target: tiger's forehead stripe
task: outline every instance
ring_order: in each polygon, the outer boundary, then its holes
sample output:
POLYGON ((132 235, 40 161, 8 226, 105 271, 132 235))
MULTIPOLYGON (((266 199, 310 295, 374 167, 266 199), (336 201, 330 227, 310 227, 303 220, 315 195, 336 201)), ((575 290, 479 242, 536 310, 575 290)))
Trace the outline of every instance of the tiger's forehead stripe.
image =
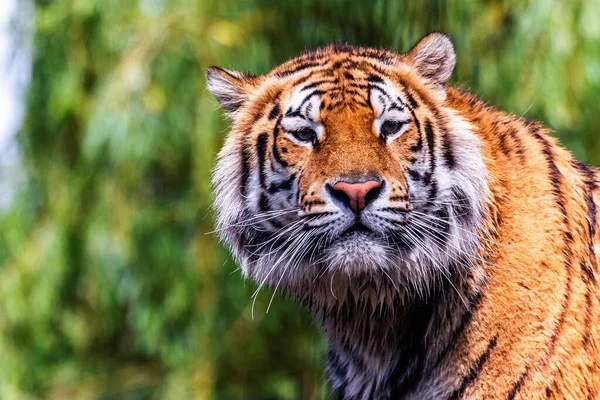
POLYGON ((370 96, 373 91, 378 91, 379 95, 385 96, 394 108, 402 109, 407 105, 413 109, 419 108, 416 98, 417 94, 411 93, 403 83, 397 88, 393 88, 392 82, 393 78, 370 68, 366 70, 353 70, 351 75, 346 69, 334 70, 327 68, 317 71, 312 71, 306 76, 310 76, 311 81, 307 83, 305 76, 290 83, 289 87, 295 89, 289 106, 277 103, 269 117, 273 119, 275 111, 279 112, 281 107, 286 107, 285 115, 288 116, 296 114, 302 106, 314 96, 321 96, 324 101, 320 106, 331 111, 349 101, 365 107, 372 107, 370 96), (392 92, 396 93, 392 99, 392 92), (299 100, 300 95, 304 96, 299 100))
POLYGON ((302 71, 309 69, 313 71, 318 71, 326 67, 337 69, 341 67, 346 67, 355 68, 356 66, 363 67, 367 64, 376 69, 384 70, 386 66, 394 65, 398 60, 398 56, 385 50, 377 50, 340 45, 330 45, 323 48, 310 51, 294 59, 289 61, 274 69, 270 74, 281 77, 288 77, 302 71))
MULTIPOLYGON (((405 65, 395 56, 394 62, 383 63, 377 58, 365 58, 365 54, 355 53, 345 53, 341 47, 338 53, 323 55, 313 67, 309 66, 306 61, 293 60, 289 66, 285 64, 281 66, 286 73, 280 74, 277 68, 268 75, 279 78, 286 91, 300 87, 304 90, 317 89, 320 95, 326 94, 330 96, 329 111, 344 103, 342 98, 346 95, 362 105, 369 107, 370 103, 368 97, 370 90, 385 82, 395 81, 399 85, 402 102, 409 105, 411 109, 416 110, 420 103, 427 104, 430 109, 434 106, 427 94, 421 92, 420 86, 407 81, 412 79, 405 65), (305 74, 299 78, 293 78, 298 74, 305 74), (288 79, 294 79, 291 83, 288 79)), ((278 79, 270 82, 277 85, 278 79)), ((385 58, 390 61, 393 58, 385 58)))
POLYGON ((299 112, 305 104, 316 96, 320 97, 321 103, 320 105, 321 109, 326 108, 330 111, 344 104, 356 103, 369 108, 372 106, 370 99, 371 93, 375 90, 388 99, 390 103, 395 103, 396 107, 400 108, 404 107, 401 99, 393 100, 391 94, 391 87, 385 88, 379 84, 365 83, 354 84, 341 81, 338 79, 330 80, 322 80, 314 84, 302 87, 296 90, 289 102, 290 104, 286 112, 286 116, 292 115, 299 112), (359 91, 354 89, 361 89, 359 91))

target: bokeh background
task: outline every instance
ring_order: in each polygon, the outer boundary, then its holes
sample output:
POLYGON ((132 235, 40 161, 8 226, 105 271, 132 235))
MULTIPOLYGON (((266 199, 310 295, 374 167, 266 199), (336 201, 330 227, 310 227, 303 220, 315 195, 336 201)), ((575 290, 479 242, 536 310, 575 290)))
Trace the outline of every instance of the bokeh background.
MULTIPOLYGON (((266 291, 259 296, 253 320, 250 311, 255 284, 243 281, 236 266, 214 236, 209 182, 213 161, 227 131, 227 121, 205 88, 204 70, 210 65, 260 73, 308 48, 334 41, 407 51, 426 32, 443 29, 453 37, 459 61, 452 82, 515 114, 544 121, 579 159, 599 165, 600 153, 600 0, 477 1, 215 0, 3 0, 14 5, 10 20, 3 25, 14 46, 13 59, 21 73, 2 78, 29 81, 23 100, 24 120, 17 126, 13 144, 0 149, 0 399, 42 398, 59 399, 288 399, 327 398, 327 388, 322 367, 326 346, 314 324, 292 301, 277 295, 269 313, 265 312, 272 292, 266 291)), ((4 92, 0 114, 10 109, 4 92)))

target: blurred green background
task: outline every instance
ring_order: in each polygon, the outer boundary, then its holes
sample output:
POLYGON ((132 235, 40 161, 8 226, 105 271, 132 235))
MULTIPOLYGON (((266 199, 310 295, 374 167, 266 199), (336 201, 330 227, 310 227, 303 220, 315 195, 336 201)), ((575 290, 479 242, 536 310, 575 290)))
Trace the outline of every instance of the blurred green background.
POLYGON ((253 283, 243 281, 236 266, 214 236, 209 182, 213 160, 227 131, 227 121, 205 88, 204 70, 211 64, 260 74, 304 50, 333 40, 405 51, 430 30, 442 30, 452 34, 459 60, 453 81, 503 109, 548 124, 580 160, 600 165, 600 0, 479 1, 211 0, 36 0, 34 13, 33 74, 27 97, 25 122, 18 134, 22 180, 12 205, 0 213, 0 398, 171 399, 296 399, 328 397, 323 368, 326 346, 309 317, 298 310, 294 302, 277 295, 269 314, 265 313, 271 293, 266 291, 258 298, 254 321, 250 312, 253 283))

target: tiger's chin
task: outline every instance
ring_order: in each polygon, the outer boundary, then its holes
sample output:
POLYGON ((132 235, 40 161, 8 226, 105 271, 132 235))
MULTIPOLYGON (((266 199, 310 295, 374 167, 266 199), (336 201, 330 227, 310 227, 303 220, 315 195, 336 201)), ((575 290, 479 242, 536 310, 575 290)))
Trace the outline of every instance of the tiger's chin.
POLYGON ((390 262, 389 247, 384 243, 382 239, 369 232, 357 231, 351 231, 341 236, 324 250, 324 260, 330 271, 342 271, 351 277, 358 275, 368 275, 375 274, 382 269, 386 269, 390 262))

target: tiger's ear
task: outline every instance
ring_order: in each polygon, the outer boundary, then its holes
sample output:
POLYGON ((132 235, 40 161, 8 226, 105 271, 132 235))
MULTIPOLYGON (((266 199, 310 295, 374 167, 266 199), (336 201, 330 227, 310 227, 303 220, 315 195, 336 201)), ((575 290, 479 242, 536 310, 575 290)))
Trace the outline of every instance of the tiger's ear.
POLYGON ((437 83, 444 85, 450 78, 453 72, 456 62, 456 56, 453 45, 450 39, 446 34, 439 32, 433 32, 422 38, 406 55, 409 63, 413 65, 416 70, 420 75, 437 83))
POLYGON ((247 76, 241 73, 227 70, 212 66, 208 68, 206 73, 207 87, 223 109, 230 113, 235 113, 248 99, 250 93, 254 86, 253 81, 253 77, 247 76))

